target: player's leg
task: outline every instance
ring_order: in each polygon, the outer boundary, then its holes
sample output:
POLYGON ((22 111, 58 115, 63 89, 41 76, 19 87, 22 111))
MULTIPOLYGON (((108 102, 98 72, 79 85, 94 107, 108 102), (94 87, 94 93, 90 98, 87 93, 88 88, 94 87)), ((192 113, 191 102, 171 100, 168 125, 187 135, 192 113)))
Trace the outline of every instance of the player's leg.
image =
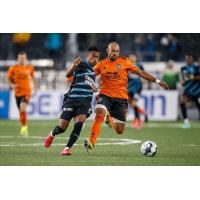
POLYGON ((60 134, 64 132, 67 128, 70 122, 70 121, 73 117, 74 111, 72 107, 70 107, 72 106, 71 105, 67 104, 67 103, 63 105, 63 109, 61 114, 60 117, 58 125, 56 125, 52 131, 48 134, 44 141, 44 147, 46 148, 50 147, 52 143, 55 136, 60 134))
POLYGON ((198 97, 194 97, 193 100, 198 110, 199 114, 199 121, 200 119, 200 105, 198 97))
POLYGON ((95 110, 95 119, 92 125, 90 138, 90 142, 94 145, 96 142, 96 141, 100 134, 101 128, 101 126, 104 120, 104 118, 106 114, 106 110, 107 110, 105 106, 98 104, 95 110))
POLYGON ((28 136, 27 118, 27 112, 26 112, 29 100, 29 96, 24 96, 20 98, 19 97, 18 103, 20 116, 21 128, 20 134, 24 136, 28 136))
POLYGON ((184 120, 184 124, 183 124, 182 128, 190 128, 190 124, 187 116, 187 111, 186 104, 189 100, 187 95, 185 94, 183 94, 180 99, 181 112, 184 120))
POLYGON ((60 119, 59 120, 58 126, 57 124, 53 129, 47 136, 44 141, 44 146, 45 148, 49 148, 51 145, 53 141, 53 140, 55 137, 56 136, 64 132, 65 132, 65 131, 67 128, 70 122, 70 120, 60 119))
POLYGON ((98 104, 96 105, 95 114, 96 112, 95 117, 95 119, 92 125, 91 130, 90 137, 89 139, 85 139, 84 142, 84 146, 87 152, 89 153, 90 152, 88 151, 93 149, 98 137, 99 137, 101 129, 101 124, 103 123, 104 119, 105 115, 106 117, 107 108, 103 105, 98 104))
POLYGON ((110 97, 108 97, 105 95, 99 95, 97 98, 97 103, 95 109, 95 119, 92 125, 90 137, 90 143, 94 146, 98 137, 99 137, 101 129, 101 126, 104 120, 104 118, 106 114, 109 109, 110 105, 110 97))
POLYGON ((77 116, 76 116, 74 120, 74 127, 71 133, 68 141, 65 148, 64 149, 61 153, 61 155, 71 155, 71 149, 72 147, 75 143, 79 137, 82 129, 83 127, 84 122, 86 121, 87 117, 85 114, 81 114, 77 116))
POLYGON ((125 128, 126 119, 128 106, 128 101, 125 99, 120 99, 122 100, 116 99, 118 100, 114 99, 113 102, 112 107, 110 109, 110 113, 113 119, 114 127, 115 132, 118 134, 122 134, 124 132, 125 128))
POLYGON ((123 133, 125 129, 125 122, 121 121, 118 120, 114 118, 113 120, 115 129, 115 132, 118 134, 123 134, 123 133))
POLYGON ((133 98, 130 102, 130 104, 133 110, 135 116, 132 122, 133 129, 134 128, 140 128, 141 123, 140 122, 141 118, 140 120, 140 115, 138 105, 137 107, 138 100, 135 98, 133 98))
POLYGON ((61 153, 61 155, 71 155, 71 149, 73 145, 74 145, 78 138, 85 122, 88 117, 89 117, 92 112, 92 107, 91 109, 90 103, 84 102, 79 102, 74 105, 74 110, 73 114, 74 120, 74 127, 71 133, 68 141, 65 148, 61 153))

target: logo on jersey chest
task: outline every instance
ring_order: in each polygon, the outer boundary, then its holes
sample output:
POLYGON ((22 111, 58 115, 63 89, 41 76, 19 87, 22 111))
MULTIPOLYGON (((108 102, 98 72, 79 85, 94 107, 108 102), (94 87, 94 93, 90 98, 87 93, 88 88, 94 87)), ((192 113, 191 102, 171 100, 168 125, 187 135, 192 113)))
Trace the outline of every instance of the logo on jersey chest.
POLYGON ((119 71, 121 67, 121 65, 120 64, 116 64, 116 69, 119 71))

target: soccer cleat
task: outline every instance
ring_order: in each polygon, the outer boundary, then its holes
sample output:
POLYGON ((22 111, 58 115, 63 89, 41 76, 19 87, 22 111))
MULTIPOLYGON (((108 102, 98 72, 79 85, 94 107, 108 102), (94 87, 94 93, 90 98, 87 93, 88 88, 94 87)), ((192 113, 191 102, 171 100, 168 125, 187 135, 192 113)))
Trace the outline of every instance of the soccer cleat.
POLYGON ((70 149, 69 148, 65 148, 60 154, 61 155, 71 155, 72 154, 70 149))
POLYGON ((133 128, 138 128, 138 124, 139 122, 137 118, 133 120, 132 125, 133 128))
POLYGON ((189 122, 188 123, 184 123, 182 126, 183 129, 187 129, 192 127, 191 126, 189 122))
POLYGON ((28 136, 28 127, 26 126, 22 126, 20 131, 20 135, 24 136, 28 136))
POLYGON ((50 132, 46 138, 45 137, 44 144, 45 149, 46 148, 50 147, 54 138, 50 132))
POLYGON ((132 125, 133 128, 140 129, 142 128, 143 123, 144 122, 140 119, 137 118, 133 120, 132 125))
POLYGON ((94 144, 93 144, 87 139, 85 139, 84 142, 84 146, 88 154, 89 153, 90 153, 91 150, 94 149, 94 144))

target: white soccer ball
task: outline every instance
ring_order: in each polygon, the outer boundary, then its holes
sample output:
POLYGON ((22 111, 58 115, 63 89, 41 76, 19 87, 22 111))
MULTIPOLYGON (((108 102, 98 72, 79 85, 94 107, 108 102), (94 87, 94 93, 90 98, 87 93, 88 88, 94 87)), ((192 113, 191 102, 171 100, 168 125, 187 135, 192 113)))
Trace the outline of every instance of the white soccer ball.
POLYGON ((157 152, 157 148, 158 150, 157 145, 155 142, 151 141, 144 141, 146 142, 142 143, 141 148, 141 153, 145 156, 149 157, 153 157, 157 152))

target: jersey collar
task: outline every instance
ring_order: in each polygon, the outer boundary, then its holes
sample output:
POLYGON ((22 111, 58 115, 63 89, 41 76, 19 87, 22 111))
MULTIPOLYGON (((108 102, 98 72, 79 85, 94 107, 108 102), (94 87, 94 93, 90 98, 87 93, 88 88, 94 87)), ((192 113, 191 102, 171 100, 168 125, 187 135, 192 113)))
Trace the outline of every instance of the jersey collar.
POLYGON ((91 64, 86 60, 85 61, 85 62, 89 67, 93 69, 93 65, 91 64))

